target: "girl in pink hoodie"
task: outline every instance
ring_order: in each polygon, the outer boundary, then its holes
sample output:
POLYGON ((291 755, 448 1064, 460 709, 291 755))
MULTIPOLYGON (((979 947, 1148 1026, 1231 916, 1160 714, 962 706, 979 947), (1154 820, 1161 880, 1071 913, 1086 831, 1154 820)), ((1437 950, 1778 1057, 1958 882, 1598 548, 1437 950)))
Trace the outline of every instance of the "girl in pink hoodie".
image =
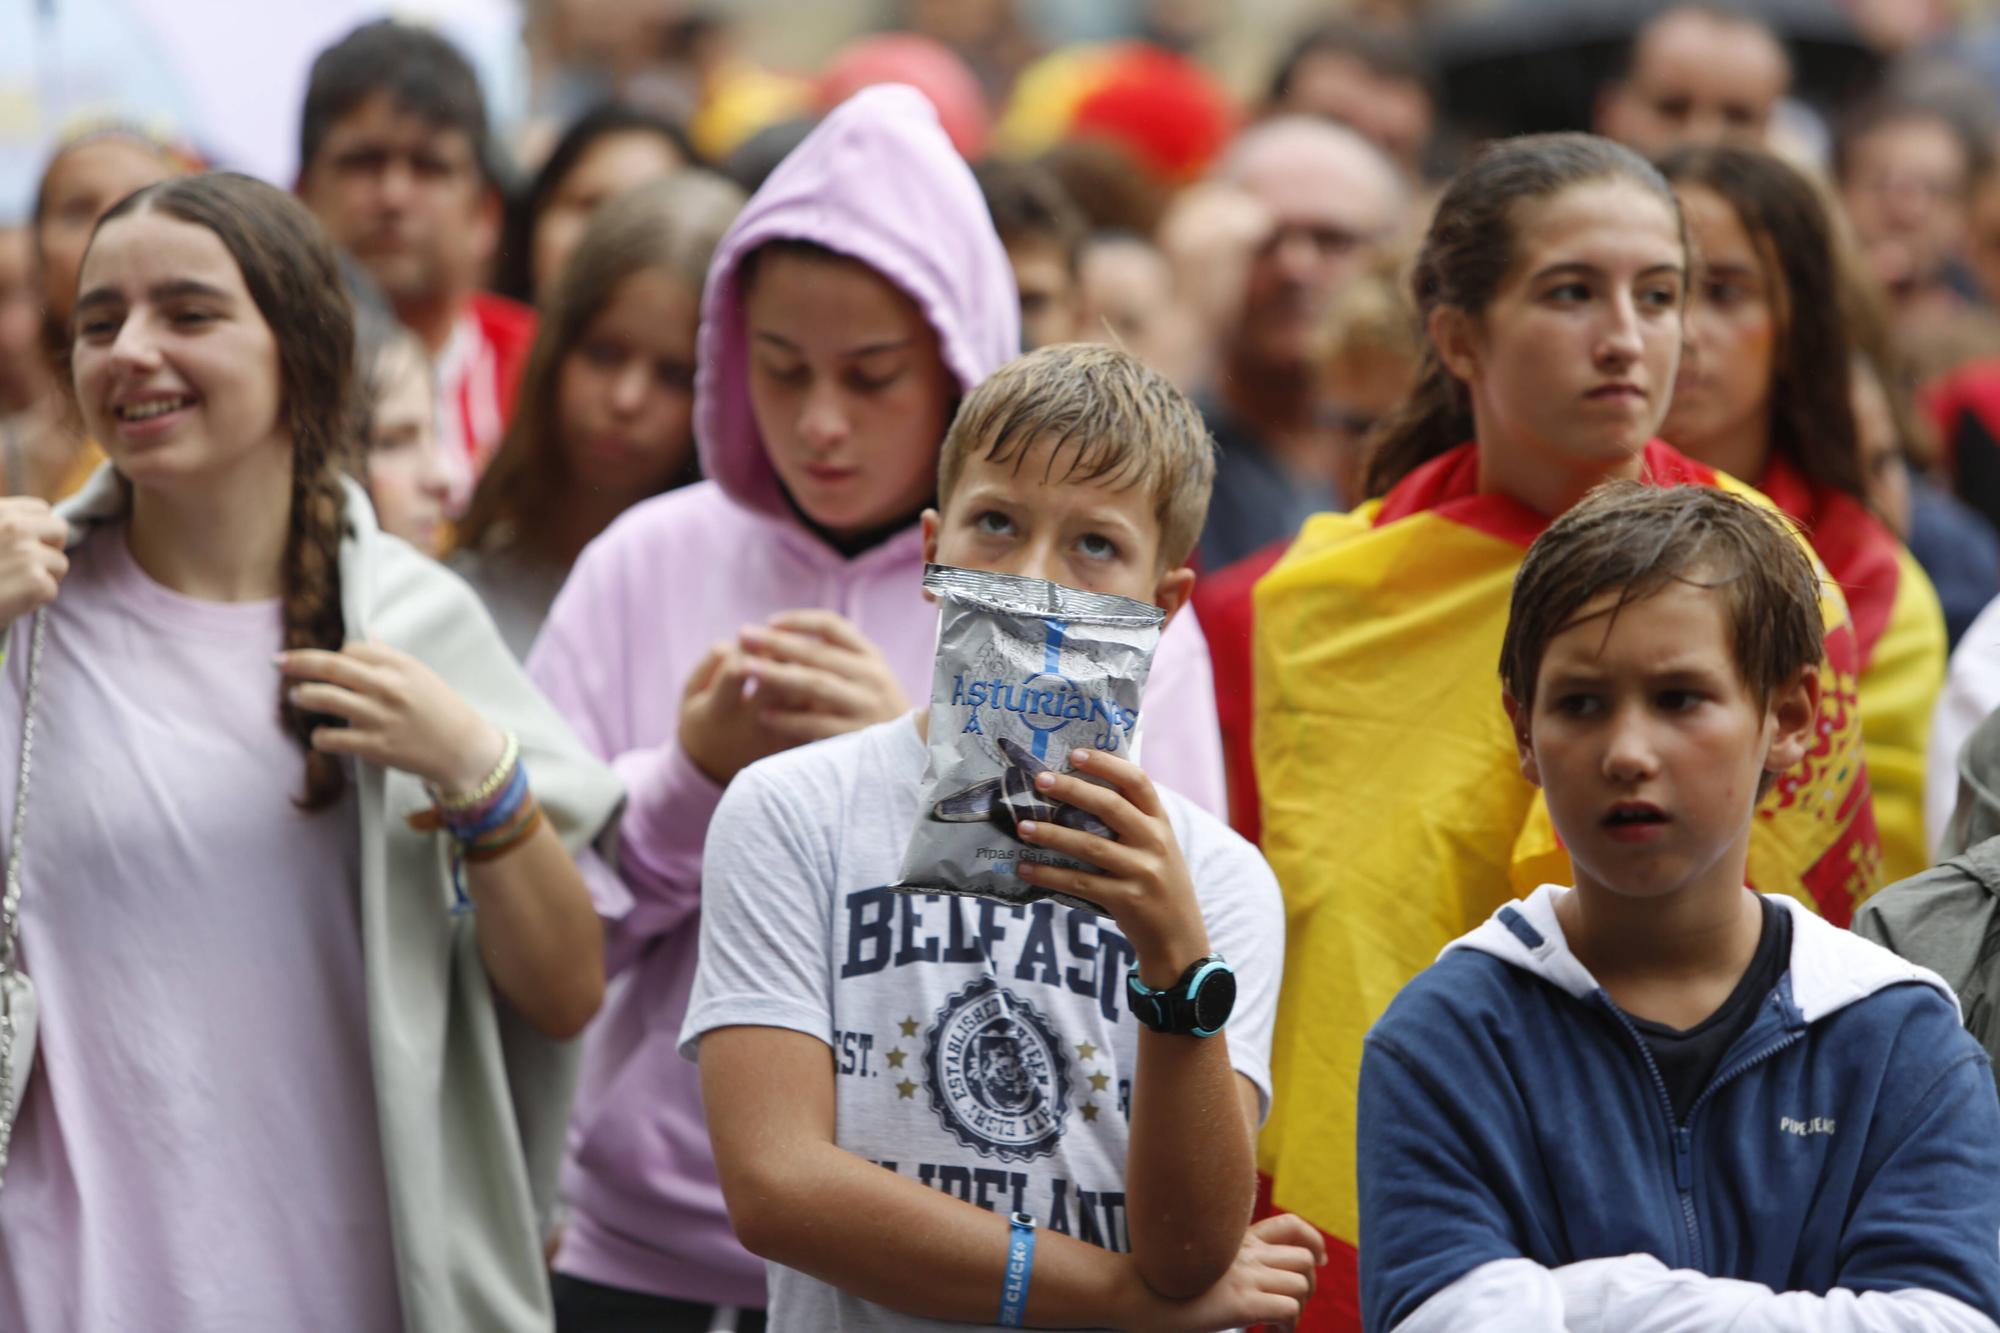
MULTIPOLYGON (((559 1322, 565 1331, 608 1327, 621 1312, 661 1328, 762 1327, 764 1268, 731 1234, 703 1122, 695 1069, 674 1050, 694 975, 703 843, 722 786, 754 758, 899 715, 927 695, 937 622, 921 591, 921 512, 934 496, 936 453, 959 398, 1019 351, 1018 302, 1009 266, 973 179, 919 93, 888 85, 860 93, 830 114, 756 193, 716 251, 703 301, 695 422, 705 481, 636 505, 581 555, 530 657, 530 672, 591 748, 613 764, 628 788, 618 860, 634 906, 608 929, 608 964, 624 974, 590 1035, 562 1183, 571 1214, 556 1260, 559 1322)), ((1149 683, 1147 767, 1155 778, 1219 814, 1225 805, 1210 669, 1198 627, 1184 615, 1166 633, 1149 683)))

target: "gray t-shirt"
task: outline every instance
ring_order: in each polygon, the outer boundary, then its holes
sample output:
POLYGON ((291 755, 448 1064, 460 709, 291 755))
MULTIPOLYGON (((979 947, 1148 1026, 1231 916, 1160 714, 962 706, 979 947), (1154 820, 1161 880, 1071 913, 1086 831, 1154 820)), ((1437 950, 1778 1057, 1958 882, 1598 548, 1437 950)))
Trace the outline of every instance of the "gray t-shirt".
POLYGON ((503 638, 518 660, 525 660, 568 571, 534 563, 505 547, 485 551, 455 550, 444 562, 472 586, 492 617, 503 638))
MULTIPOLYGON (((1032 1213, 1041 1225, 1117 1251, 1129 1250, 1124 1207, 1129 1105, 1141 1028, 1124 1001, 1132 948, 1110 918, 1041 901, 1030 906, 891 891, 917 811, 926 751, 908 717, 760 761, 736 777, 715 813, 705 850, 700 959, 680 1048, 691 1059, 704 1032, 733 1025, 795 1030, 828 1042, 835 1062, 837 1142, 841 1148, 991 1211, 1032 1213)), ((1269 1047, 1283 958, 1283 910, 1275 879, 1257 851, 1213 816, 1163 790, 1214 946, 1236 968, 1240 992, 1225 1037, 1233 1067, 1270 1099, 1269 1047)), ((926 1329, 937 1325, 874 1306, 792 1269, 770 1265, 770 1326, 775 1333, 926 1329)))

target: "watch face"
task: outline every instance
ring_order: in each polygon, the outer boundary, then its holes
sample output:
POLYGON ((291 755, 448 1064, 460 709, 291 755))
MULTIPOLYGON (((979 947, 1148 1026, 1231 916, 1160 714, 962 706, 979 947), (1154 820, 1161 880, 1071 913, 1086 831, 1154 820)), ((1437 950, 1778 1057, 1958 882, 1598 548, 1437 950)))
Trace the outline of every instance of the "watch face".
POLYGON ((1227 1021, 1232 1011, 1237 991, 1237 981, 1233 972, 1219 967, 1204 978, 1193 998, 1198 1029, 1207 1032, 1221 1028, 1227 1021))

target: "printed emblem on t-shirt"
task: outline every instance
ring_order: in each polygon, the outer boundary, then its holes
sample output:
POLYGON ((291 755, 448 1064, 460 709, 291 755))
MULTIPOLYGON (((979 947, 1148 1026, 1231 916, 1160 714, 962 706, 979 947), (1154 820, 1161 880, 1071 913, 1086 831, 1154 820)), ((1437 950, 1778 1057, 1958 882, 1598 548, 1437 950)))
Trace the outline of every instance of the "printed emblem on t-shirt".
POLYGON ((1067 1111, 1069 1079, 1061 1045, 1049 1021, 1029 1002, 1001 986, 991 976, 980 978, 947 999, 927 1033, 925 1055, 931 1104, 944 1128, 966 1146, 1001 1161, 1026 1161, 1052 1153, 1062 1137, 1067 1111))

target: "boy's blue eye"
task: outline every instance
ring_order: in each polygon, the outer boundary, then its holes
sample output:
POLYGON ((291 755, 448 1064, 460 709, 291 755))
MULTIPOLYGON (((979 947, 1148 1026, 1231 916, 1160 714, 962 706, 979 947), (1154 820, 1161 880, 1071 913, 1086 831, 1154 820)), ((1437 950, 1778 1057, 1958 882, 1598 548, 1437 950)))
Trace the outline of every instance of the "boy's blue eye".
POLYGON ((1080 537, 1077 544, 1079 549, 1087 556, 1094 559, 1113 559, 1118 555, 1119 549, 1115 543, 1100 534, 1088 533, 1080 537))
POLYGON ((1703 702, 1703 696, 1693 690, 1668 690, 1659 694, 1659 703, 1662 708, 1670 712, 1686 712, 1703 702))
POLYGON ((982 532, 992 535, 1006 535, 1013 530, 1012 521, 1005 515, 997 511, 988 510, 978 514, 974 520, 975 526, 982 532))
POLYGON ((1599 710, 1600 700, 1594 695, 1579 693, 1560 695, 1554 702, 1555 711, 1565 716, 1579 718, 1592 716, 1599 710))

